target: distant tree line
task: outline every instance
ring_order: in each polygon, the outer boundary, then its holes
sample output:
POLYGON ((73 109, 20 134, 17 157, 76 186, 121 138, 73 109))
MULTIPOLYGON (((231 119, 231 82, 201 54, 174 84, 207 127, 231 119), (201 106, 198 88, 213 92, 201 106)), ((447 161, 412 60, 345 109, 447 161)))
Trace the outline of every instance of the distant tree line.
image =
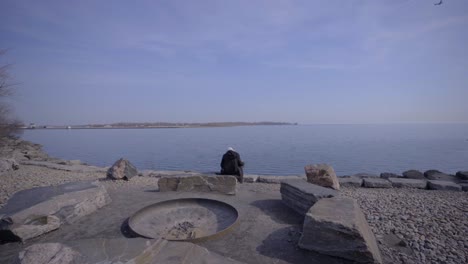
MULTIPOLYGON (((14 116, 10 106, 6 100, 9 97, 13 94, 13 84, 11 81, 11 77, 8 71, 11 65, 7 64, 1 65, 0 63, 0 139, 7 137, 15 137, 19 135, 22 131, 21 127, 23 126, 22 122, 14 116)), ((0 58, 5 54, 5 50, 0 50, 0 58)))
POLYGON ((151 127, 219 127, 238 126, 242 126, 265 125, 297 125, 297 123, 277 122, 271 122, 265 121, 263 122, 218 122, 196 123, 180 123, 166 122, 123 122, 108 124, 93 124, 86 126, 94 128, 109 127, 115 128, 130 127, 142 127, 140 128, 151 127))

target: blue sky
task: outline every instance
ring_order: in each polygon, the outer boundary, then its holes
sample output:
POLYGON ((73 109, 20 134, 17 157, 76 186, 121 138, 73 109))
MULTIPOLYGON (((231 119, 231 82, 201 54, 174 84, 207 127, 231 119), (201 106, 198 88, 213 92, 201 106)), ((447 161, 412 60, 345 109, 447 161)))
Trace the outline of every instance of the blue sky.
POLYGON ((39 1, 1 0, 0 5, 0 48, 9 50, 0 60, 0 64, 12 63, 11 73, 18 84, 12 103, 19 118, 28 123, 63 125, 128 121, 141 122, 282 121, 306 124, 325 123, 439 123, 468 122, 468 0, 446 0, 439 7, 429 0, 364 0, 280 1, 270 0, 176 1, 39 1))

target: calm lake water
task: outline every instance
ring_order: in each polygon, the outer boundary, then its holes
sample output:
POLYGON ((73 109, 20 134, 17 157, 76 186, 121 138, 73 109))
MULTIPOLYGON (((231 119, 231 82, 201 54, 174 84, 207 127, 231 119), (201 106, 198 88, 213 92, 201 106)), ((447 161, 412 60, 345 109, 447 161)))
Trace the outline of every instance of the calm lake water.
POLYGON ((446 172, 453 173, 459 170, 468 170, 468 124, 449 125, 309 125, 287 126, 259 126, 208 128, 144 129, 29 130, 24 131, 23 138, 43 145, 46 152, 55 157, 66 159, 78 159, 89 164, 100 166, 110 166, 120 157, 128 158, 139 170, 147 169, 158 170, 189 170, 205 172, 219 171, 220 158, 229 146, 234 147, 239 153, 246 164, 245 173, 252 174, 287 175, 304 174, 303 167, 308 164, 325 163, 332 165, 339 176, 361 172, 373 173, 388 172, 400 173, 409 169, 427 170, 436 169, 446 172))

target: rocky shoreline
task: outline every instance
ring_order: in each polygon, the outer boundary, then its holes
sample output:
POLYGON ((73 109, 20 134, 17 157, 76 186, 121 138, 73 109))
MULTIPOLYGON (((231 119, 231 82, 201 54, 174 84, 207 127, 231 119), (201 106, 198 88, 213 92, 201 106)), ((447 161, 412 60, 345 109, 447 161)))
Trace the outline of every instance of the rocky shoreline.
MULTIPOLYGON (((428 185, 421 189, 404 186, 397 187, 389 178, 404 178, 404 175, 395 176, 386 174, 369 176, 361 174, 348 177, 340 178, 340 183, 352 180, 359 183, 343 185, 339 192, 341 196, 355 198, 365 215, 370 226, 375 235, 385 263, 468 263, 468 192, 441 190, 428 190, 428 185), (363 188, 367 179, 377 179, 391 184, 387 187, 363 188)), ((9 169, 0 174, 0 208, 4 207, 6 202, 17 192, 35 187, 48 186, 54 186, 69 182, 95 180, 100 180, 105 187, 112 190, 137 189, 150 186, 157 190, 159 178, 166 176, 196 175, 199 173, 183 171, 174 172, 160 171, 141 171, 138 177, 134 177, 126 181, 105 181, 107 168, 100 168, 86 165, 78 161, 66 161, 50 157, 42 151, 40 145, 20 140, 11 140, 3 145, 0 152, 1 157, 14 159, 20 166, 16 169, 9 169)), ((257 192, 279 192, 281 179, 292 177, 246 175, 246 183, 238 187, 253 186, 257 192)), ((410 180, 421 180, 427 183, 441 179, 430 179, 426 177, 410 180)), ((465 183, 456 178, 447 178, 454 179, 461 186, 465 183)))

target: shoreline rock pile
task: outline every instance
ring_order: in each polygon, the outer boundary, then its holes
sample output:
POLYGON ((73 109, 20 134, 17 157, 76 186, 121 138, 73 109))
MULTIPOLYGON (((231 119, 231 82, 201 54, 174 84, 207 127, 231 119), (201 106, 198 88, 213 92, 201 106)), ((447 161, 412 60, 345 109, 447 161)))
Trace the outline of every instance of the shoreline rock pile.
POLYGON ((468 191, 468 171, 459 171, 454 175, 447 174, 436 170, 429 170, 423 173, 423 172, 415 170, 409 170, 404 172, 400 175, 392 173, 381 173, 380 176, 372 174, 362 173, 355 174, 351 176, 346 175, 338 178, 340 185, 345 186, 371 188, 412 188, 434 190, 466 191, 468 191))

